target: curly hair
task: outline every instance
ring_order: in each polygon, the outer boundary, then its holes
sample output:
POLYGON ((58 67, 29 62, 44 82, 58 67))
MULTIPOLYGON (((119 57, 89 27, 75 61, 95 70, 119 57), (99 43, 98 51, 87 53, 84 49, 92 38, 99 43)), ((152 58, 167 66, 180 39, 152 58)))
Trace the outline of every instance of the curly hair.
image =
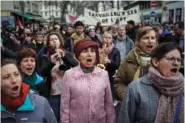
POLYGON ((46 45, 48 48, 49 44, 49 39, 51 35, 57 35, 60 41, 60 44, 63 48, 64 46, 64 39, 63 38, 59 33, 55 32, 50 32, 47 36, 46 41, 46 45))

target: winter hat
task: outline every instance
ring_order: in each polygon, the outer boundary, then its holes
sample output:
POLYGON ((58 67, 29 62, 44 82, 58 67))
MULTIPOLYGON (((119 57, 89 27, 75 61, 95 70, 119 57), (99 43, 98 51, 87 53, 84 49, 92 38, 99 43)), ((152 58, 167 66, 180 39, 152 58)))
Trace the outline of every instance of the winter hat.
POLYGON ((82 51, 87 48, 91 47, 95 47, 96 53, 96 59, 97 63, 96 61, 97 64, 99 62, 99 58, 98 45, 97 43, 91 40, 87 39, 82 39, 80 40, 75 44, 74 49, 74 51, 73 49, 76 58, 78 59, 79 56, 81 52, 82 51))
POLYGON ((88 31, 94 30, 95 32, 95 27, 93 26, 89 26, 88 29, 88 31))
POLYGON ((35 35, 35 36, 40 35, 44 36, 44 33, 41 31, 37 31, 35 35))

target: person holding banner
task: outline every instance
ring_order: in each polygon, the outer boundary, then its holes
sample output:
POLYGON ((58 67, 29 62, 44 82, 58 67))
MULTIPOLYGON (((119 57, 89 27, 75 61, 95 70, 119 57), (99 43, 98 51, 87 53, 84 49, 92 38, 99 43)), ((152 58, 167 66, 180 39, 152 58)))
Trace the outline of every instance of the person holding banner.
POLYGON ((122 102, 122 103, 118 120, 118 123, 175 123, 184 123, 184 77, 179 71, 181 64, 182 53, 182 49, 177 45, 171 42, 167 42, 169 43, 164 43, 160 44, 156 49, 152 51, 151 56, 151 65, 148 74, 132 82, 128 87, 126 91, 126 94, 122 102))
POLYGON ((118 69, 117 73, 116 73, 114 81, 115 81, 115 85, 114 86, 116 90, 116 92, 120 100, 122 100, 125 94, 126 87, 127 87, 129 83, 135 79, 140 77, 147 73, 148 69, 148 67, 150 64, 151 57, 150 56, 151 51, 157 46, 157 35, 153 29, 152 27, 146 26, 147 27, 143 27, 138 30, 137 37, 136 45, 129 53, 123 61, 118 69))

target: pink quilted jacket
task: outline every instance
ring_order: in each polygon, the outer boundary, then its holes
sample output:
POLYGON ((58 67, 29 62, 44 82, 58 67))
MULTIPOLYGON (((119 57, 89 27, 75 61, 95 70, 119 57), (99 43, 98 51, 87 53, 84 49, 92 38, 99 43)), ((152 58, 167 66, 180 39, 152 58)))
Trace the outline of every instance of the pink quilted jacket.
POLYGON ((115 112, 110 88, 110 84, 107 72, 97 67, 95 67, 94 71, 91 73, 84 73, 80 67, 81 66, 77 66, 77 67, 71 69, 65 72, 63 79, 61 97, 61 106, 60 111, 61 119, 61 123, 115 123, 115 112))

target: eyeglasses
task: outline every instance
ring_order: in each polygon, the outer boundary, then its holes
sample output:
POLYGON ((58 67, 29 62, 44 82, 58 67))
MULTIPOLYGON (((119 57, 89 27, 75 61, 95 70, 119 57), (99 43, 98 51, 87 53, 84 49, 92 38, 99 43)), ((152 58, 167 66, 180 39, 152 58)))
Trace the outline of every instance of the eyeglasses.
POLYGON ((167 61, 172 64, 173 64, 177 61, 178 64, 181 64, 182 60, 181 58, 170 57, 164 56, 167 61))

